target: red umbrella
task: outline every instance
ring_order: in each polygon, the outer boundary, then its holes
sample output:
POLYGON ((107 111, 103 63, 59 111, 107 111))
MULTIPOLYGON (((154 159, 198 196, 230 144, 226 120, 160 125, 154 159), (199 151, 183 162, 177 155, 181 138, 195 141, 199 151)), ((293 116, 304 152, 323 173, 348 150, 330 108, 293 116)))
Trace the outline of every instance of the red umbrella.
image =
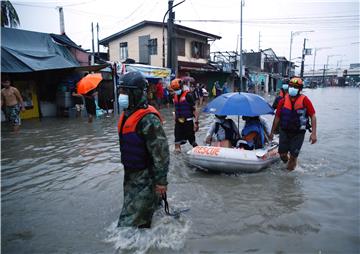
POLYGON ((77 84, 77 92, 80 94, 85 94, 90 91, 96 88, 102 80, 103 79, 101 73, 96 73, 92 74, 89 74, 82 78, 77 84))

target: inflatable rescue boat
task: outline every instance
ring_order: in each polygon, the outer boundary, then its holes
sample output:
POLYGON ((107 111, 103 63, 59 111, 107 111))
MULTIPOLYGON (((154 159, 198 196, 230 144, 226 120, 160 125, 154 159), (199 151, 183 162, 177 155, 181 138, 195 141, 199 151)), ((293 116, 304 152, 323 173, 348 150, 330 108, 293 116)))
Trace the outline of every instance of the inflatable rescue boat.
POLYGON ((197 146, 187 152, 187 162, 192 166, 211 172, 233 173, 248 172, 257 172, 267 167, 271 164, 279 160, 278 147, 278 143, 271 143, 261 149, 251 150, 247 150, 235 148, 231 148, 210 146, 197 146))

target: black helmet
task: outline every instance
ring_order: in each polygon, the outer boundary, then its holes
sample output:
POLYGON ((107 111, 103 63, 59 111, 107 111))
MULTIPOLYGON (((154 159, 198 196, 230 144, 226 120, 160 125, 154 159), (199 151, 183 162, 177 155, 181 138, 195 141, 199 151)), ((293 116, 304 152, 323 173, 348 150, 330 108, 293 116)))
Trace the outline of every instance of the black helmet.
POLYGON ((148 82, 142 74, 138 71, 133 71, 127 73, 120 78, 120 81, 119 88, 124 89, 124 91, 128 94, 129 98, 129 109, 146 108, 147 106, 147 92, 148 82))
POLYGON ((124 75, 120 78, 120 82, 119 86, 120 88, 137 89, 143 90, 148 87, 148 82, 142 74, 138 71, 132 71, 134 72, 129 72, 124 75))
POLYGON ((286 78, 282 79, 282 84, 289 84, 290 80, 289 78, 286 78))

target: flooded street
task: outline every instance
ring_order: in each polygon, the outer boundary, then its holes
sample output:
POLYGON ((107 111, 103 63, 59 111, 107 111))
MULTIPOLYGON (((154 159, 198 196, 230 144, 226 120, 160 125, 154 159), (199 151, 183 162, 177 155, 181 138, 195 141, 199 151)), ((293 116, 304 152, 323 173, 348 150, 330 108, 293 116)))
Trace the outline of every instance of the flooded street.
MULTIPOLYGON (((299 159, 299 164, 295 172, 287 173, 281 161, 260 173, 233 175, 211 174, 195 170, 185 164, 185 154, 174 155, 172 109, 160 110, 166 121, 164 125, 167 134, 171 152, 168 193, 170 209, 191 208, 178 219, 164 216, 162 210, 155 216, 153 229, 141 231, 115 228, 122 204, 123 169, 121 165, 116 125, 117 119, 113 117, 96 119, 93 124, 88 124, 86 119, 51 119, 24 121, 19 135, 13 135, 5 124, 2 125, 1 142, 2 253, 223 253, 360 253, 359 160, 359 106, 360 90, 355 88, 321 88, 303 91, 314 103, 318 121, 318 143, 310 145, 308 132, 299 159)), ((200 120, 200 130, 197 134, 197 142, 201 144, 213 117, 202 113, 200 120)), ((182 150, 191 149, 188 143, 182 150)))

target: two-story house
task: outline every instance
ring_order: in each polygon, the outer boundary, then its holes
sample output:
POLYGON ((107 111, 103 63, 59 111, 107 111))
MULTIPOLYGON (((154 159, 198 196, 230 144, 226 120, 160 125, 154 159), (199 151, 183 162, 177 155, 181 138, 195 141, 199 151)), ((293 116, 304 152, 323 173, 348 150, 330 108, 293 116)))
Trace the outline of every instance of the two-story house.
MULTIPOLYGON (((100 44, 108 47, 109 60, 123 62, 129 58, 134 60, 138 63, 146 64, 163 67, 167 66, 167 23, 151 21, 143 21, 99 41, 100 44)), ((209 64, 210 54, 210 42, 222 38, 219 36, 176 24, 174 27, 176 42, 177 68, 177 76, 181 77, 188 73, 195 78, 197 82, 207 82, 208 73, 219 72, 219 69, 209 64)))

